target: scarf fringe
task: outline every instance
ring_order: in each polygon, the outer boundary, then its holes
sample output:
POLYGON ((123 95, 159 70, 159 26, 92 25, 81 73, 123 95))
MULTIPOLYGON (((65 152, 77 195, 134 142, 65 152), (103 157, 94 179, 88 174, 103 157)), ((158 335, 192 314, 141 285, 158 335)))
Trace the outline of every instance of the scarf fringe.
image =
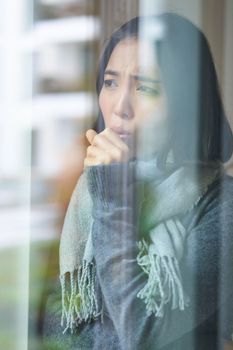
POLYGON ((98 311, 99 308, 96 296, 95 285, 95 275, 96 277, 95 264, 92 262, 88 262, 84 259, 77 271, 73 272, 69 272, 70 280, 70 295, 66 289, 67 279, 66 274, 61 275, 60 279, 62 290, 62 309, 61 326, 64 327, 64 319, 66 322, 66 326, 63 332, 64 334, 69 328, 73 334, 74 328, 79 324, 84 321, 90 321, 97 318, 100 314, 102 317, 102 310, 98 311))
POLYGON ((149 244, 144 240, 137 242, 139 250, 137 257, 137 261, 139 265, 148 276, 148 280, 145 286, 138 292, 137 297, 145 301, 147 313, 149 316, 153 313, 158 317, 163 317, 164 313, 164 305, 171 300, 172 302, 172 310, 178 307, 182 310, 189 305, 190 299, 183 290, 181 280, 182 280, 177 259, 169 256, 160 256, 149 252, 149 244))

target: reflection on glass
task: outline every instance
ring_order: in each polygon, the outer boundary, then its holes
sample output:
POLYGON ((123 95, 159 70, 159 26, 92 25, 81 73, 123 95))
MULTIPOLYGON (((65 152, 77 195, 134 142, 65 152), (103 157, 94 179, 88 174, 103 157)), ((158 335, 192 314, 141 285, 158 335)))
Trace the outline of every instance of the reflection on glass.
POLYGON ((112 34, 103 49, 97 74, 97 90, 99 113, 95 127, 87 129, 86 138, 89 143, 83 162, 83 171, 74 189, 64 220, 59 250, 60 278, 48 299, 45 312, 43 338, 46 345, 90 348, 139 349, 221 349, 231 343, 233 334, 233 313, 230 306, 233 287, 233 274, 231 260, 233 246, 232 242, 233 178, 227 174, 224 165, 233 154, 233 136, 229 121, 225 113, 211 50, 204 34, 197 26, 181 15, 166 12, 159 15, 135 17, 124 24, 112 34))

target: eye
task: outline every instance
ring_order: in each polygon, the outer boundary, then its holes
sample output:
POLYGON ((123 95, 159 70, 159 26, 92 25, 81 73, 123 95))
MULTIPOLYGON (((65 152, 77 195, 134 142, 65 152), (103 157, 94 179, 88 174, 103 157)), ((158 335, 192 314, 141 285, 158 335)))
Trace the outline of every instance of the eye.
POLYGON ((137 87, 137 91, 139 91, 143 93, 144 94, 152 96, 156 96, 160 94, 160 90, 158 89, 153 88, 145 85, 141 85, 137 87))
POLYGON ((113 89, 113 88, 117 87, 117 83, 115 79, 108 79, 104 80, 104 86, 105 88, 109 88, 113 89))

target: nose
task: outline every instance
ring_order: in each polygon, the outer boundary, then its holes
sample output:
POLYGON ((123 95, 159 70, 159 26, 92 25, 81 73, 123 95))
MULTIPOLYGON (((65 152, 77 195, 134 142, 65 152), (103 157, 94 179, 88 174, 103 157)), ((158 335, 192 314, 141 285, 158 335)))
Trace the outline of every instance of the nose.
POLYGON ((132 99, 131 92, 129 87, 128 87, 120 89, 120 90, 116 96, 116 99, 113 112, 117 116, 124 119, 129 119, 133 118, 134 114, 133 102, 132 99))

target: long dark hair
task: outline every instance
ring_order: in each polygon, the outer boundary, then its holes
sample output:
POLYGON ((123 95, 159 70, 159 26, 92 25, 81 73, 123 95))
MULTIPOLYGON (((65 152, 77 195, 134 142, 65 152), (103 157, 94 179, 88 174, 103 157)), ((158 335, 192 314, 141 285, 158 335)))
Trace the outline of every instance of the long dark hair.
MULTIPOLYGON (((104 72, 112 52, 117 44, 126 37, 138 37, 141 25, 147 21, 154 23, 160 23, 164 29, 164 34, 153 41, 166 93, 168 97, 169 129, 170 136, 167 145, 158 156, 159 166, 164 166, 169 152, 172 148, 175 164, 180 165, 187 161, 198 162, 216 162, 224 163, 231 157, 233 150, 233 135, 223 107, 218 80, 209 44, 204 34, 192 23, 188 19, 173 13, 164 13, 159 15, 135 17, 123 25, 113 33, 106 45, 100 58, 96 83, 96 89, 98 97, 104 81, 104 72)), ((104 129, 104 120, 100 110, 95 129, 99 132, 104 129)))

